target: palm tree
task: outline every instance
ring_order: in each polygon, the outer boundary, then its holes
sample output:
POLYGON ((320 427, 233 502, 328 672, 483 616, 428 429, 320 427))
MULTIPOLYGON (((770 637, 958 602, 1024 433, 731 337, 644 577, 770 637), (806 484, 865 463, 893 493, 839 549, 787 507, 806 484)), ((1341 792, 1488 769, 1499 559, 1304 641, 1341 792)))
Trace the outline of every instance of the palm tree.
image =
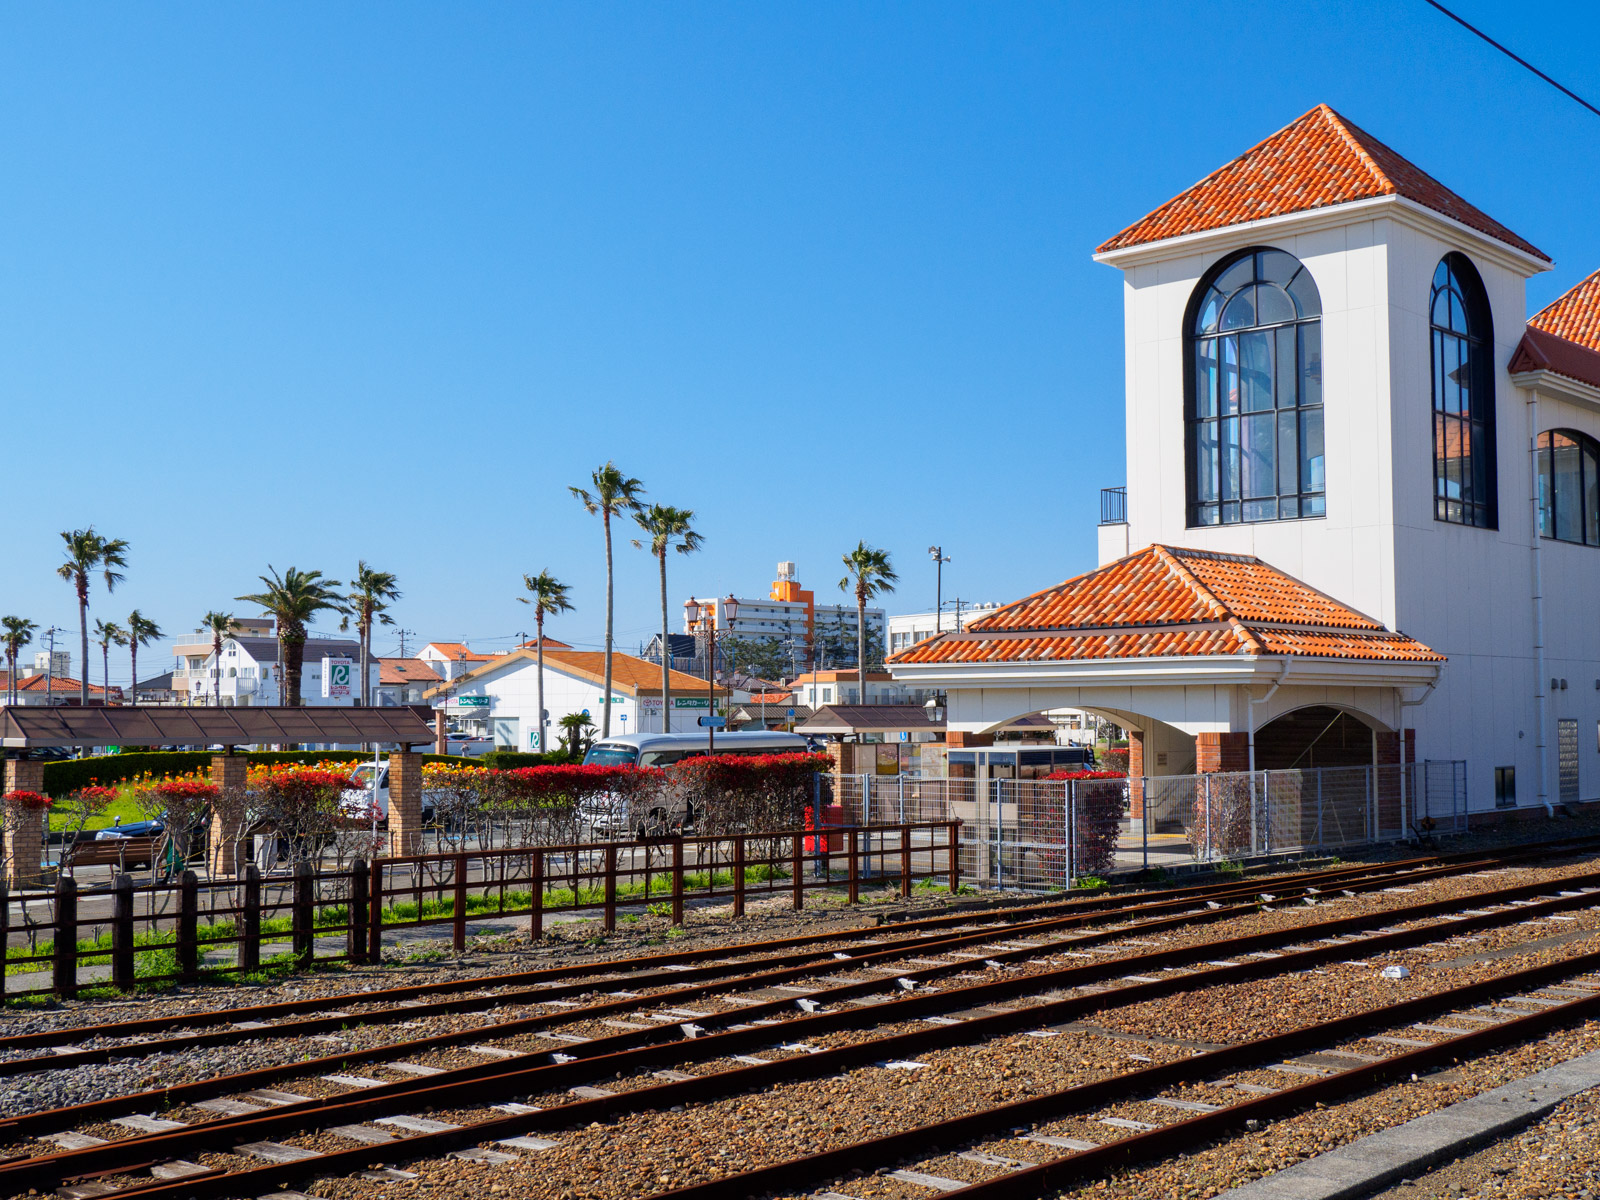
POLYGON ((220 705, 221 656, 223 640, 237 633, 241 628, 232 614, 213 611, 208 611, 202 619, 202 629, 209 631, 213 639, 214 683, 211 702, 214 707, 220 705))
MULTIPOLYGON (((658 559, 660 571, 660 595, 662 619, 662 641, 661 684, 663 711, 663 732, 670 732, 670 715, 671 709, 670 686, 669 618, 666 561, 668 549, 673 547, 680 553, 691 553, 701 548, 704 538, 690 527, 695 515, 693 511, 656 504, 646 509, 636 510, 634 516, 638 525, 649 535, 649 549, 658 559)), ((634 538, 633 545, 642 549, 646 543, 634 538)))
MULTIPOLYGON (((360 705, 365 705, 370 701, 369 668, 371 640, 374 624, 393 625, 395 620, 386 612, 388 604, 401 598, 395 574, 371 570, 363 560, 358 562, 358 570, 350 585, 352 589, 345 599, 349 614, 354 617, 360 645, 360 705)), ((341 629, 347 629, 350 623, 348 615, 341 623, 341 629)))
POLYGON ((645 490, 640 480, 624 476, 610 460, 592 472, 593 493, 576 486, 568 488, 590 515, 600 515, 603 521, 606 557, 606 612, 603 668, 602 737, 609 737, 612 681, 614 587, 611 521, 614 515, 640 509, 639 497, 645 490))
POLYGON ((544 621, 546 614, 570 611, 573 607, 568 598, 569 586, 559 582, 545 569, 536 576, 523 575, 524 586, 531 596, 518 598, 520 602, 533 604, 537 635, 536 649, 537 659, 537 722, 539 734, 539 748, 541 752, 548 752, 545 715, 544 672, 544 621))
POLYGON ((848 573, 839 583, 841 591, 854 591, 858 621, 857 632, 859 703, 867 704, 866 674, 867 670, 865 610, 868 600, 879 595, 893 592, 897 579, 888 551, 871 548, 864 541, 860 541, 857 548, 841 558, 848 573))
POLYGON ((132 679, 131 687, 132 703, 137 705, 137 654, 140 646, 148 646, 154 641, 165 636, 157 624, 146 618, 136 609, 129 615, 129 625, 126 636, 130 648, 132 679))
POLYGON ((585 712, 569 713, 560 720, 559 725, 565 731, 567 744, 569 753, 575 756, 587 747, 585 733, 593 727, 592 718, 585 712))
POLYGON ((128 544, 124 539, 105 539, 90 526, 86 529, 62 532, 61 536, 67 547, 67 560, 56 569, 58 576, 74 585, 79 606, 82 674, 80 682, 80 704, 86 706, 88 702, 88 650, 89 644, 87 612, 89 600, 89 576, 97 570, 102 571, 108 593, 125 577, 113 568, 125 567, 128 544))
POLYGON ((17 657, 21 648, 29 643, 38 627, 33 621, 14 616, 0 617, 0 639, 3 643, 8 666, 8 702, 14 705, 17 699, 16 668, 17 657))
POLYGON ((320 571, 302 571, 290 566, 282 576, 269 564, 269 575, 259 577, 265 588, 263 592, 235 597, 239 601, 259 605, 274 617, 284 680, 284 693, 288 706, 297 707, 302 703, 301 684, 307 623, 313 620, 318 611, 346 612, 342 599, 333 589, 343 586, 338 580, 324 580, 320 571))
POLYGON ((121 646, 128 644, 128 633, 114 622, 107 622, 97 619, 95 623, 96 643, 102 648, 103 666, 104 699, 108 704, 110 699, 109 682, 109 649, 112 645, 121 646))

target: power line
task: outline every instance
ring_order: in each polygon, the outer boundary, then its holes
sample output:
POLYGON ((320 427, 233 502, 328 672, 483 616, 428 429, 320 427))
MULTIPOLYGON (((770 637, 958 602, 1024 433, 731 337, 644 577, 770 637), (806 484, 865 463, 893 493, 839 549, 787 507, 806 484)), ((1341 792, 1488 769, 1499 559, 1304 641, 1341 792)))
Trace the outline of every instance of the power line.
POLYGON ((1477 28, 1436 0, 1424 0, 1428 4, 1566 95, 1573 100, 1599 117, 1600 109, 1554 79, 1481 30, 1477 28))

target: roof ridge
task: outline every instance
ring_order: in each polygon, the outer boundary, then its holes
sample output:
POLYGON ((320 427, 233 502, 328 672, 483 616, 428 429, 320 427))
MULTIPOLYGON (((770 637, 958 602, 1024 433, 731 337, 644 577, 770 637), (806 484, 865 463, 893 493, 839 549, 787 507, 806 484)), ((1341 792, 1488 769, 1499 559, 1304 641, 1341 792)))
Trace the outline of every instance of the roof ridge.
POLYGON ((1229 620, 1236 620, 1235 616, 1206 585, 1201 582, 1178 557, 1169 546, 1153 543, 1151 549, 1158 560, 1164 563, 1176 578, 1196 593, 1209 607, 1218 619, 1229 620))
POLYGON ((1376 161, 1361 138, 1356 136, 1356 130, 1367 137, 1366 131, 1356 126, 1323 102, 1313 110, 1325 114, 1333 128, 1371 172, 1376 182, 1388 189, 1385 194, 1398 194, 1398 186, 1376 161))
MULTIPOLYGON (((1561 306, 1568 304, 1575 296, 1592 283, 1600 283, 1600 268, 1586 276, 1529 317, 1526 322, 1526 326, 1568 341, 1574 340, 1552 331, 1539 323, 1540 318, 1561 306)), ((1576 341, 1574 344, 1584 345, 1576 341)))

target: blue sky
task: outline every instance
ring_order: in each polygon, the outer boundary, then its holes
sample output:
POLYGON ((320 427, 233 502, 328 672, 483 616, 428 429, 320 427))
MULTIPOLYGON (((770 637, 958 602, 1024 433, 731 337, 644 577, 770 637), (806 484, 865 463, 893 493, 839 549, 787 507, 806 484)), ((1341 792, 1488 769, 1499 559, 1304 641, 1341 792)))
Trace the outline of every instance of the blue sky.
MULTIPOLYGON (((1556 258, 1528 292, 1536 308, 1600 265, 1593 198, 1600 173, 1600 122, 1416 0, 1382 4, 442 4, 10 5, 0 10, 0 363, 10 473, 0 610, 77 630, 71 590, 54 576, 62 530, 90 523, 133 544, 127 582, 93 611, 120 618, 135 605, 174 632, 253 587, 268 563, 348 577, 359 557, 398 574, 406 594, 395 615, 423 637, 497 648, 530 625, 519 576, 546 568, 572 585, 578 611, 550 627, 555 637, 597 645, 604 626, 600 527, 566 492, 608 457, 647 484, 650 499, 696 510, 705 551, 672 561, 672 594, 762 594, 778 559, 796 559, 804 584, 832 593, 842 552, 862 538, 893 551, 903 582, 892 608, 932 606, 931 542, 946 546, 945 596, 1010 600, 1093 565, 1097 489, 1123 482, 1120 276, 1089 257, 1103 239, 1320 101, 1329 103, 1556 258)), ((1589 5, 1460 0, 1460 11, 1581 93, 1600 96, 1600 22, 1589 5)), ((618 539, 618 645, 630 650, 658 625, 654 561, 618 539)))

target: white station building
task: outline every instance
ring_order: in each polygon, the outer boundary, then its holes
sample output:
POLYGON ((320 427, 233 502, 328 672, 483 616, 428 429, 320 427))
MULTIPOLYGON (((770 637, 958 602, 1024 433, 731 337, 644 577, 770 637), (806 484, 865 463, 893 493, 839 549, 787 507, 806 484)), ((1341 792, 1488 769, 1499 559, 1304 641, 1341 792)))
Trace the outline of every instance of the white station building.
POLYGON ((1600 272, 1529 318, 1524 283, 1553 265, 1545 254, 1334 111, 1321 105, 1105 242, 1094 257, 1124 274, 1127 481, 1102 508, 1099 568, 902 651, 889 664, 897 679, 946 691, 951 742, 982 746, 997 728, 1023 714, 1071 706, 1099 713, 1128 729, 1134 774, 1398 762, 1404 745, 1419 759, 1462 761, 1472 811, 1600 798, 1600 623, 1593 618, 1600 555, 1600 272))

